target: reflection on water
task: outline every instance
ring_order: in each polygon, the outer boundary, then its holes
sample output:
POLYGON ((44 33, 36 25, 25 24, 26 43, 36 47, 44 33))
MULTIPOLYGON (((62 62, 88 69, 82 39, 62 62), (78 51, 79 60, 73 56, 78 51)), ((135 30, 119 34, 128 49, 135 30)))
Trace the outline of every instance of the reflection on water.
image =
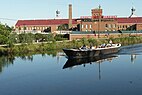
POLYGON ((63 69, 67 68, 71 68, 78 65, 83 65, 85 67, 86 64, 91 64, 95 62, 96 63, 101 63, 105 61, 112 61, 113 59, 119 57, 116 55, 109 55, 105 56, 101 56, 88 58, 80 58, 72 59, 68 59, 64 66, 63 65, 63 69))
MULTIPOLYGON (((24 61, 31 61, 32 63, 33 59, 33 57, 36 55, 28 55, 24 54, 22 55, 21 53, 21 56, 16 56, 12 55, 6 56, 0 56, 0 72, 2 72, 4 67, 8 67, 9 65, 14 64, 15 59, 18 58, 22 59, 24 61)), ((43 58, 44 57, 48 56, 57 57, 57 63, 59 63, 59 58, 61 54, 62 56, 62 53, 57 51, 55 52, 56 51, 52 51, 54 52, 51 51, 47 52, 47 54, 41 54, 43 58)))
POLYGON ((133 45, 125 46, 121 47, 121 49, 119 53, 119 55, 135 55, 133 54, 137 55, 141 55, 142 53, 142 44, 137 44, 133 45))
POLYGON ((131 54, 131 63, 133 63, 134 65, 136 58, 137 55, 135 54, 131 54))
POLYGON ((83 65, 84 67, 88 64, 90 64, 90 65, 94 63, 97 63, 99 66, 99 70, 98 68, 99 72, 98 70, 99 74, 99 80, 101 80, 101 63, 107 61, 111 62, 113 59, 118 58, 118 56, 116 55, 108 55, 106 56, 102 56, 87 58, 80 58, 72 59, 68 59, 63 67, 63 69, 70 68, 72 68, 79 65, 83 65))
POLYGON ((132 45, 126 46, 121 47, 120 51, 119 51, 118 55, 130 55, 130 59, 132 64, 134 64, 136 59, 137 55, 142 55, 142 44, 136 44, 132 45))
MULTIPOLYGON (((17 58, 14 56, 1 56, 0 59, 0 71, 1 73, 4 67, 8 67, 9 65, 14 64, 14 60, 17 58)), ((19 58, 23 59, 21 60, 26 60, 33 61, 33 56, 20 56, 19 58)))
POLYGON ((60 56, 64 54, 63 53, 45 54, 14 56, 1 56, 0 59, 0 91, 1 95, 142 95, 142 90, 141 92, 142 84, 142 63, 141 65, 142 57, 142 52, 140 52, 142 49, 142 45, 133 45, 131 46, 126 46, 121 48, 120 52, 116 55, 111 55, 107 56, 97 57, 86 59, 81 59, 67 60, 65 56, 60 56))
MULTIPOLYGON (((78 59, 70 60, 70 59, 66 61, 65 66, 64 64, 63 69, 67 68, 71 68, 78 65, 83 65, 85 67, 86 64, 99 63, 101 63, 105 61, 111 61, 115 58, 118 58, 118 55, 130 55, 131 64, 132 62, 134 65, 136 58, 136 56, 142 54, 142 44, 137 44, 135 45, 125 46, 121 47, 121 49, 117 55, 113 55, 98 57, 94 57, 86 59, 78 59)), ((7 56, 0 56, 0 72, 2 72, 3 68, 3 67, 7 67, 12 64, 14 63, 15 58, 21 58, 21 59, 26 61, 27 60, 32 62, 33 60, 33 56, 35 55, 22 55, 21 53, 21 56, 17 56, 19 57, 13 55, 7 56)), ((64 54, 63 52, 55 51, 50 51, 45 54, 41 54, 42 56, 43 57, 51 55, 53 57, 57 57, 57 63, 61 63, 59 62, 60 60, 60 56, 63 56, 64 54)))
POLYGON ((11 64, 13 64, 13 61, 16 59, 13 57, 9 57, 1 56, 0 59, 0 72, 2 72, 3 68, 3 67, 7 67, 11 64))

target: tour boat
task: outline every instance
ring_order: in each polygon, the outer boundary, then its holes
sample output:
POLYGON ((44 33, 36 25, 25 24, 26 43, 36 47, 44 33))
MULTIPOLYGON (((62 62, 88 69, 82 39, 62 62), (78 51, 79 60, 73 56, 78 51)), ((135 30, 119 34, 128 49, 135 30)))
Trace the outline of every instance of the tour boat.
POLYGON ((74 49, 66 49, 64 48, 63 50, 66 55, 69 59, 72 58, 85 58, 98 56, 102 56, 112 54, 114 54, 118 52, 121 46, 121 44, 108 44, 104 45, 104 44, 96 48, 93 47, 89 48, 88 48, 84 46, 82 48, 76 49, 72 48, 74 49))

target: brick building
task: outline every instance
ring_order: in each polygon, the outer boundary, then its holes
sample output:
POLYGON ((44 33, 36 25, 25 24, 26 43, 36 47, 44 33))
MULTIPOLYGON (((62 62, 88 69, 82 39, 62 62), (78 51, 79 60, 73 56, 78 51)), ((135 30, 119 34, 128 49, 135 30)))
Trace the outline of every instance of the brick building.
MULTIPOLYGON (((16 31, 21 32, 25 31, 28 32, 37 31, 38 32, 42 32, 46 29, 50 28, 52 32, 53 31, 54 31, 58 30, 58 26, 65 24, 68 24, 69 22, 69 20, 67 19, 52 19, 48 20, 18 20, 18 21, 15 26, 16 30, 16 31)), ((75 26, 77 25, 77 23, 75 19, 72 19, 72 25, 75 26)))
POLYGON ((78 31, 110 31, 127 30, 142 30, 142 17, 138 17, 134 16, 134 12, 135 10, 136 9, 132 8, 132 15, 131 13, 130 17, 122 17, 120 18, 116 16, 103 16, 103 8, 102 10, 100 5, 99 8, 93 9, 91 10, 92 16, 83 16, 77 19, 72 19, 72 6, 70 3, 69 8, 69 15, 68 19, 59 19, 41 20, 18 20, 15 26, 16 31, 20 32, 25 31, 29 32, 30 31, 35 31, 42 32, 46 29, 49 29, 50 27, 51 32, 57 31, 58 30, 58 26, 65 24, 69 25, 69 28, 77 27, 78 31))
POLYGON ((93 9, 92 10, 92 16, 83 16, 79 19, 77 19, 81 22, 79 23, 80 29, 80 31, 111 31, 126 30, 128 31, 133 30, 142 30, 142 17, 138 17, 134 16, 133 17, 134 13, 135 10, 132 7, 132 14, 131 13, 130 17, 120 17, 122 18, 115 16, 103 16, 103 11, 99 5, 99 8, 93 9))

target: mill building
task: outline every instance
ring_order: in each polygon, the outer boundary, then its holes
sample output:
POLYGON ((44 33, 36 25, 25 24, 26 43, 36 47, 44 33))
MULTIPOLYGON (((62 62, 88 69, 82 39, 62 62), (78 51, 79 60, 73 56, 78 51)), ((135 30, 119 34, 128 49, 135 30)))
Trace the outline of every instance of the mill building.
MULTIPOLYGON (((133 30, 138 31, 142 30, 142 17, 139 17, 135 15, 135 10, 133 7, 131 10, 131 15, 127 17, 108 16, 104 16, 103 14, 103 10, 100 5, 98 8, 92 9, 91 10, 91 16, 82 16, 79 18, 74 18, 72 17, 73 9, 72 11, 72 6, 70 3, 68 9, 69 10, 68 19, 64 19, 58 18, 42 20, 18 20, 16 24, 15 25, 15 31, 19 33, 26 32, 37 32, 41 33, 43 32, 47 32, 62 31, 59 28, 59 26, 65 25, 69 26, 67 28, 70 30, 86 32, 95 31, 115 31, 113 32, 120 30, 126 31, 130 31, 133 30)), ((58 17, 59 12, 57 11, 56 17, 58 17)))

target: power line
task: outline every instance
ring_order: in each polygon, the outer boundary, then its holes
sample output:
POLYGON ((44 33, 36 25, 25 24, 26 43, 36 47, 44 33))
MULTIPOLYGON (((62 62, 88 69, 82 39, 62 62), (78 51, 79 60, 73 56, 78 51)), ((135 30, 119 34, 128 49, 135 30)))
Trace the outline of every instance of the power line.
POLYGON ((0 19, 5 20, 13 21, 17 21, 17 19, 13 19, 7 18, 0 18, 0 19))

